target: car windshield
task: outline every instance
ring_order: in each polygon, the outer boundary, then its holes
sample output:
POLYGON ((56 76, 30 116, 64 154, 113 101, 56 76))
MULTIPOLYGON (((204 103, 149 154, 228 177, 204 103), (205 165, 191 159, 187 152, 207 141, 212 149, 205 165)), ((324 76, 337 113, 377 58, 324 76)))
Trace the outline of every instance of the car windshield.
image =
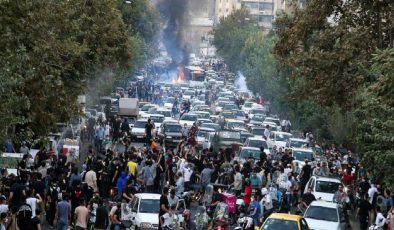
POLYGON ((310 160, 311 161, 313 157, 313 154, 311 152, 301 151, 293 151, 293 157, 295 160, 304 161, 306 159, 310 160))
POLYGON ((205 131, 199 131, 197 135, 197 137, 204 138, 205 138, 207 133, 209 132, 205 131))
POLYGON ((155 112, 158 114, 160 114, 164 116, 165 117, 171 117, 171 111, 166 111, 160 110, 155 112))
POLYGON ((231 119, 235 118, 234 114, 232 113, 222 113, 222 116, 227 119, 231 119))
POLYGON ((164 121, 164 117, 154 116, 152 116, 150 117, 153 122, 156 123, 162 123, 164 121))
POLYGON ((225 104, 224 107, 225 110, 229 110, 236 109, 237 108, 235 104, 225 104))
POLYGON ((176 99, 172 97, 168 97, 170 98, 167 98, 166 103, 170 103, 173 104, 175 100, 176 99))
POLYGON ((259 140, 249 140, 247 148, 248 147, 253 147, 257 148, 264 147, 264 149, 268 149, 267 143, 265 141, 259 140))
POLYGON ((172 132, 176 133, 181 132, 182 128, 182 126, 180 125, 165 125, 165 132, 172 132))
POLYGON ((293 135, 289 134, 278 133, 277 132, 275 141, 281 141, 288 142, 288 141, 291 137, 293 135))
POLYGON ((261 109, 252 109, 251 112, 251 114, 265 114, 265 111, 261 109))
POLYGON ((242 123, 240 122, 229 122, 228 125, 229 128, 244 128, 245 126, 243 122, 242 123))
POLYGON ((239 132, 224 131, 220 131, 222 132, 219 132, 219 138, 225 141, 237 141, 239 142, 241 138, 241 136, 239 132))
POLYGON ((245 115, 246 114, 242 111, 238 110, 233 112, 235 113, 234 114, 237 116, 239 116, 244 117, 245 115))
POLYGON ((141 109, 141 111, 147 111, 151 108, 155 106, 152 105, 144 105, 141 109))
POLYGON ((316 192, 329 193, 334 193, 338 190, 338 186, 342 184, 337 182, 323 181, 319 181, 319 179, 316 183, 316 187, 315 190, 316 192))
POLYGON ((253 121, 262 122, 264 119, 264 117, 260 116, 252 116, 254 117, 250 120, 253 121))
POLYGON ((197 116, 195 115, 191 115, 185 114, 187 115, 183 115, 181 119, 181 120, 192 121, 197 121, 197 116))
POLYGON ((139 212, 140 213, 159 213, 160 205, 160 200, 156 199, 143 199, 140 201, 139 212))
POLYGON ((256 129, 252 129, 252 134, 255 135, 259 135, 260 136, 264 135, 264 133, 265 129, 261 128, 254 128, 256 129))
POLYGON ((294 230, 298 230, 298 226, 297 222, 292 220, 276 219, 272 218, 268 218, 261 229, 264 230, 279 229, 294 230))
POLYGON ((135 125, 134 123, 134 128, 145 128, 145 126, 147 123, 147 121, 136 121, 135 125))
POLYGON ((308 142, 307 141, 295 140, 291 140, 290 144, 290 148, 302 148, 303 146, 308 144, 308 142))
POLYGON ((306 218, 328 221, 333 222, 338 222, 338 215, 337 210, 336 208, 332 208, 317 206, 310 206, 307 210, 304 216, 306 218))
POLYGON ((203 113, 197 112, 199 113, 196 113, 199 118, 209 119, 210 118, 210 114, 208 113, 203 113))
POLYGON ((245 104, 244 102, 244 107, 247 108, 251 108, 253 104, 253 102, 246 102, 245 104))
POLYGON ((219 129, 219 125, 214 123, 204 123, 200 126, 202 127, 211 128, 217 130, 219 129))
POLYGON ((188 95, 189 96, 194 95, 194 91, 185 91, 184 95, 188 95))
POLYGON ((248 158, 253 157, 254 159, 259 160, 260 158, 260 151, 258 150, 246 149, 242 149, 239 155, 240 158, 248 158))

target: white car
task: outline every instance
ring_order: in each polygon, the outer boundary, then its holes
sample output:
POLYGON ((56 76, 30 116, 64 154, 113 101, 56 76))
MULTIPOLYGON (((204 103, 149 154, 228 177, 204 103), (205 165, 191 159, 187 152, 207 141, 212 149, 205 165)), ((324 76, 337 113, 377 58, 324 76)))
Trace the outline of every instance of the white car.
POLYGON ((270 150, 269 150, 265 139, 261 138, 252 137, 248 137, 245 142, 243 146, 246 147, 251 147, 258 148, 262 147, 264 148, 264 152, 268 155, 270 154, 270 150))
POLYGON ((185 114, 180 118, 179 122, 183 127, 186 123, 186 126, 190 128, 192 125, 193 127, 193 123, 197 122, 198 116, 195 114, 185 114))
POLYGON ((346 230, 347 224, 343 212, 341 208, 338 204, 332 202, 320 201, 313 201, 305 212, 304 217, 310 229, 329 230, 346 230))
POLYGON ((288 143, 287 146, 289 148, 303 148, 303 147, 308 145, 309 143, 306 139, 296 138, 290 138, 288 143))
POLYGON ((307 183, 305 187, 305 193, 309 187, 310 188, 311 188, 314 195, 316 199, 320 199, 324 201, 331 202, 333 201, 333 198, 335 193, 338 189, 339 185, 343 185, 339 179, 330 177, 312 176, 307 183))
POLYGON ((226 123, 225 128, 228 129, 239 131, 245 131, 245 132, 247 131, 246 126, 244 121, 237 120, 233 119, 228 119, 226 123))
POLYGON ((300 170, 305 164, 305 160, 307 160, 311 163, 309 163, 313 168, 313 166, 315 162, 315 156, 313 150, 310 148, 292 148, 292 155, 294 159, 292 163, 293 163, 294 166, 299 168, 300 170))
POLYGON ((281 125, 280 120, 279 118, 270 117, 266 117, 264 121, 267 122, 272 122, 276 124, 276 126, 280 127, 279 126, 281 125))
POLYGON ((145 138, 145 127, 147 123, 147 119, 140 119, 136 121, 132 129, 131 130, 131 135, 132 139, 136 140, 138 139, 142 140, 141 139, 145 138))
MULTIPOLYGON (((143 193, 136 193, 131 203, 131 212, 129 215, 132 222, 132 229, 147 229, 158 229, 159 221, 158 217, 160 208, 160 200, 161 194, 143 193)), ((129 219, 124 217, 121 219, 129 219)))
POLYGON ((279 147, 285 148, 287 143, 289 140, 289 139, 293 137, 294 136, 290 133, 285 132, 271 131, 269 136, 267 139, 267 144, 269 148, 273 148, 273 146, 277 146, 277 148, 281 148, 279 147))
POLYGON ((182 99, 185 100, 189 100, 195 95, 195 91, 191 90, 186 90, 183 94, 182 99))
POLYGON ((259 138, 264 138, 265 127, 255 126, 250 128, 250 133, 254 135, 254 137, 259 138))
POLYGON ((199 131, 198 131, 196 139, 197 139, 197 146, 201 148, 202 148, 204 143, 208 138, 208 134, 211 133, 215 133, 215 130, 210 128, 199 128, 199 131))
POLYGON ((151 104, 146 104, 141 107, 143 108, 140 108, 139 112, 139 116, 143 116, 144 114, 148 114, 148 111, 149 109, 157 107, 157 105, 151 104))
POLYGON ((198 117, 199 118, 206 119, 210 119, 210 113, 205 111, 197 111, 192 113, 196 114, 198 117))
POLYGON ((175 99, 174 97, 168 97, 164 103, 164 108, 167 109, 172 109, 173 105, 174 105, 175 99))
POLYGON ((267 125, 269 126, 271 131, 278 131, 278 129, 275 123, 271 122, 263 121, 261 126, 265 128, 267 125))

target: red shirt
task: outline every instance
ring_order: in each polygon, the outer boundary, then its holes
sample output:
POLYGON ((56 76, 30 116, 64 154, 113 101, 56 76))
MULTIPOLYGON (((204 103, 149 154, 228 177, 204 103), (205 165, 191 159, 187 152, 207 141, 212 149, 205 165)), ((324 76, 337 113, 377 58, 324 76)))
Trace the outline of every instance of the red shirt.
POLYGON ((345 174, 343 177, 343 181, 345 185, 350 185, 351 184, 353 180, 353 176, 348 174, 345 174))
POLYGON ((245 204, 249 205, 251 201, 251 186, 249 185, 245 187, 244 192, 245 196, 244 194, 244 200, 245 204))

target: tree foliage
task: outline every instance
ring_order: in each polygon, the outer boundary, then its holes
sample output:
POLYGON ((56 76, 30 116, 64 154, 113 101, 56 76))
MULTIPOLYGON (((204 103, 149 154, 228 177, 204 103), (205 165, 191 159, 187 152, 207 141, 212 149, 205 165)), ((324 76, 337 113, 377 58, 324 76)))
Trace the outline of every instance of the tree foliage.
POLYGON ((48 1, 42 0, 35 1, 0 1, 0 28, 2 32, 0 36, 0 98, 5 98, 5 105, 0 108, 0 123, 3 137, 7 135, 9 130, 17 133, 30 131, 37 136, 44 136, 56 122, 67 121, 79 111, 75 98, 85 90, 87 80, 94 80, 99 70, 108 69, 119 71, 129 68, 130 62, 129 39, 127 35, 125 26, 116 7, 116 2, 109 0, 96 1, 90 0, 48 1))
POLYGON ((394 170, 392 166, 394 162, 394 149, 393 145, 394 139, 394 98, 392 93, 394 80, 394 49, 388 49, 381 52, 374 57, 372 67, 370 71, 372 75, 377 77, 377 81, 371 85, 363 92, 361 100, 361 106, 357 109, 356 114, 359 122, 357 128, 357 143, 366 166, 369 169, 376 179, 382 180, 388 184, 394 184, 394 170))

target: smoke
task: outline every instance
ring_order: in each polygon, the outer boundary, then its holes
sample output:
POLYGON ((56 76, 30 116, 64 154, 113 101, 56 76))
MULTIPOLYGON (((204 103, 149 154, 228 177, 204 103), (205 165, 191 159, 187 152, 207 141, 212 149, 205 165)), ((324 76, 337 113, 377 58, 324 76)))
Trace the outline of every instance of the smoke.
POLYGON ((167 52, 172 59, 173 63, 177 65, 180 64, 187 64, 188 60, 188 53, 186 48, 184 44, 184 39, 182 30, 183 26, 187 24, 187 21, 189 17, 189 0, 157 0, 157 7, 162 17, 165 22, 165 26, 163 31, 162 40, 163 43, 166 48, 167 52))
POLYGON ((245 76, 244 76, 239 70, 238 75, 234 83, 235 87, 236 87, 242 91, 249 91, 247 85, 245 76))

